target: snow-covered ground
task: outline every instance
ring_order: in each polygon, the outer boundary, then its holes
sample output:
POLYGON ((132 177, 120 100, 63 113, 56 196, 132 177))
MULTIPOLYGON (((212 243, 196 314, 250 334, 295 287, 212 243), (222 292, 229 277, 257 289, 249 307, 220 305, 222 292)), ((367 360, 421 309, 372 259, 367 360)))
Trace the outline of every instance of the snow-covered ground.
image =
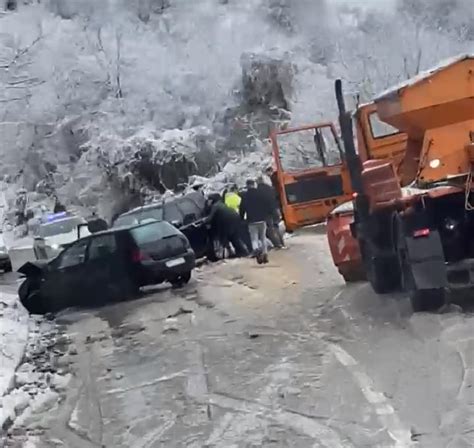
POLYGON ((0 295, 0 398, 0 427, 2 427, 5 421, 9 418, 11 411, 4 401, 5 394, 8 393, 14 384, 15 371, 23 357, 28 338, 28 330, 29 318, 27 312, 18 301, 18 295, 1 292, 0 295))
MULTIPOLYGON (((20 439, 22 448, 41 447, 35 443, 37 437, 41 432, 41 426, 37 420, 39 415, 46 412, 56 406, 71 377, 67 363, 61 359, 66 353, 71 354, 68 337, 63 336, 61 328, 55 323, 40 317, 29 317, 20 305, 11 305, 11 310, 18 310, 19 319, 12 318, 7 339, 3 338, 3 323, 0 319, 0 325, 2 329, 2 348, 6 347, 3 340, 16 350, 13 358, 9 355, 4 370, 2 365, 2 373, 4 377, 5 389, 0 400, 0 426, 2 430, 0 440, 0 446, 6 446, 11 436, 15 434, 16 440, 20 439)), ((2 362, 6 358, 2 355, 2 362)))

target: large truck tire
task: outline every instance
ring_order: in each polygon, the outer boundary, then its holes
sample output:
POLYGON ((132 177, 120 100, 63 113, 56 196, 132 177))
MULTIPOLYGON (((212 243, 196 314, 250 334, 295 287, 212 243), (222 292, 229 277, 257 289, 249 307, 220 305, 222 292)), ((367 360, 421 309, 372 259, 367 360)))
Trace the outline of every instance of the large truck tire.
POLYGON ((343 278, 346 283, 351 283, 367 281, 367 276, 365 271, 362 266, 358 266, 357 268, 346 268, 348 269, 339 268, 339 272, 343 278))
POLYGON ((400 280, 399 270, 397 264, 392 259, 382 260, 377 260, 373 258, 369 261, 369 269, 367 275, 372 287, 377 294, 387 294, 395 291, 399 288, 400 280))
POLYGON ((437 311, 445 305, 446 301, 446 294, 444 289, 429 289, 427 290, 414 290, 410 291, 410 301, 414 312, 428 312, 437 311))
POLYGON ((397 217, 394 228, 395 246, 396 246, 398 261, 400 267, 401 281, 401 285, 403 289, 408 295, 414 312, 428 312, 437 311, 446 304, 446 288, 440 287, 436 284, 432 287, 421 288, 417 287, 412 264, 409 259, 407 241, 403 232, 403 227, 399 217, 397 217))
POLYGON ((400 272, 398 260, 394 257, 377 258, 372 255, 369 248, 365 244, 361 246, 361 251, 367 277, 367 278, 373 289, 378 294, 387 294, 396 291, 400 286, 400 272))

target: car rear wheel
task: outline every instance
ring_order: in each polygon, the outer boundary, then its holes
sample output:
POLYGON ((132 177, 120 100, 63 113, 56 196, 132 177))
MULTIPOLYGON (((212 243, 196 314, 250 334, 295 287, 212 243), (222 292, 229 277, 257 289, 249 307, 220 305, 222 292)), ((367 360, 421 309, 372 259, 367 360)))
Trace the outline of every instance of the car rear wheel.
POLYGON ((19 289, 19 293, 20 301, 27 311, 31 314, 45 314, 49 311, 45 305, 45 302, 39 291, 31 280, 32 279, 26 279, 21 285, 19 289))
POLYGON ((170 282, 173 286, 174 287, 181 287, 188 283, 190 281, 191 277, 191 271, 189 271, 174 278, 170 280, 170 282))
POLYGON ((140 290, 139 286, 131 279, 127 277, 123 279, 123 280, 113 284, 108 285, 107 290, 106 297, 106 301, 110 303, 115 302, 120 302, 124 301, 131 300, 139 296, 140 290))

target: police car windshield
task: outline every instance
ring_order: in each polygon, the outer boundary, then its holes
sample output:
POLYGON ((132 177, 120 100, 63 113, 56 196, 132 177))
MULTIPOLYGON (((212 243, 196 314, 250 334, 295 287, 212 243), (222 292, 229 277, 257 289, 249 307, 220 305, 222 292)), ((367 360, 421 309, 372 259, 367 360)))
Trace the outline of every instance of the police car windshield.
POLYGON ((41 225, 39 229, 39 236, 43 238, 57 235, 62 234, 69 233, 76 230, 78 225, 83 222, 80 218, 76 217, 72 217, 55 221, 41 225))

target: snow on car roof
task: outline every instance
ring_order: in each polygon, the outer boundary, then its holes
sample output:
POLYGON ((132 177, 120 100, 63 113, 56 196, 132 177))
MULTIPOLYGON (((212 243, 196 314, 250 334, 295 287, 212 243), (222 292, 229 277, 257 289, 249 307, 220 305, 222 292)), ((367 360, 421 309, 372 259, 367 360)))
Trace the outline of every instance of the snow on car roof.
POLYGON ((390 87, 386 90, 377 95, 373 100, 378 101, 397 95, 400 90, 408 87, 413 86, 425 80, 434 74, 456 63, 463 61, 467 59, 474 59, 474 53, 470 54, 463 54, 452 57, 443 61, 439 64, 427 70, 422 72, 415 76, 394 86, 390 87))

